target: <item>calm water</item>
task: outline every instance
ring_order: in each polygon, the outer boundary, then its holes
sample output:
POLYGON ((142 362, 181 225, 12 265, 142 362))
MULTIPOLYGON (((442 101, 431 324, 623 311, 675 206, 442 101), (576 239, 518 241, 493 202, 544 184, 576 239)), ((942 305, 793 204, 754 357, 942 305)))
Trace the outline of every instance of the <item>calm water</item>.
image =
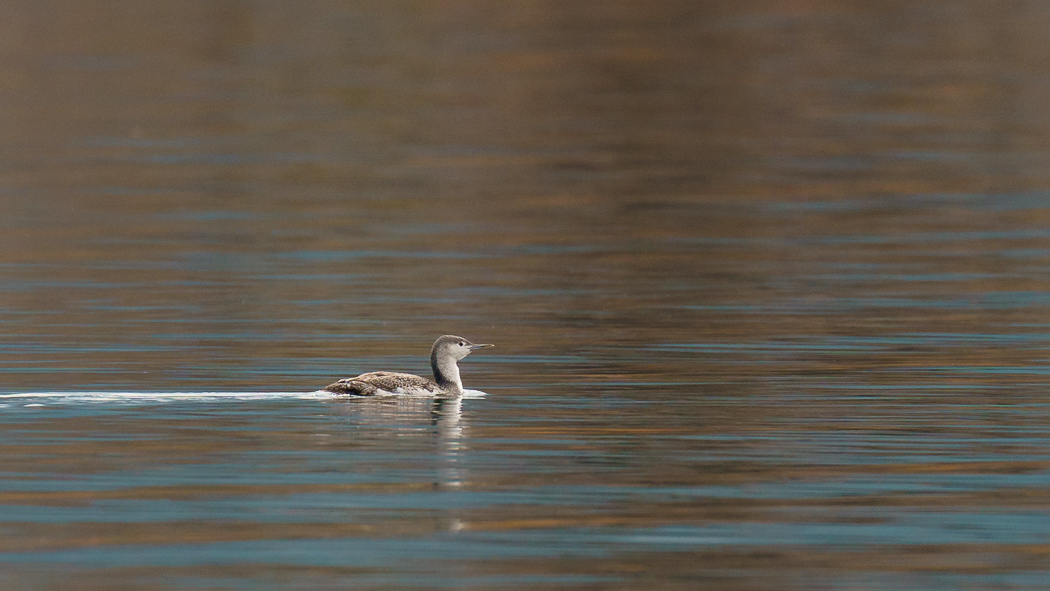
POLYGON ((491 2, 10 1, 0 4, 0 582, 4 590, 347 589, 997 589, 1050 588, 1050 173, 1050 8, 1039 2, 491 2), (336 400, 313 392, 338 378, 377 368, 426 374, 430 342, 444 332, 498 345, 460 364, 471 397, 454 401, 336 400))

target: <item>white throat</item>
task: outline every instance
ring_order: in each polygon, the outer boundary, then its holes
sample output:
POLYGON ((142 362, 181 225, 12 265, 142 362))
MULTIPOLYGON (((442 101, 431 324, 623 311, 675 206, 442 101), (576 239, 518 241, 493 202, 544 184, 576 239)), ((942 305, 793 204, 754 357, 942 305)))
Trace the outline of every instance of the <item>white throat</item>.
POLYGON ((454 360, 449 363, 450 367, 447 372, 446 377, 451 381, 455 383, 457 389, 461 391, 463 388, 460 374, 458 364, 454 360))
POLYGON ((457 361, 453 356, 444 356, 440 359, 436 361, 435 368, 435 379, 440 385, 443 381, 455 386, 458 391, 462 391, 463 388, 457 361))

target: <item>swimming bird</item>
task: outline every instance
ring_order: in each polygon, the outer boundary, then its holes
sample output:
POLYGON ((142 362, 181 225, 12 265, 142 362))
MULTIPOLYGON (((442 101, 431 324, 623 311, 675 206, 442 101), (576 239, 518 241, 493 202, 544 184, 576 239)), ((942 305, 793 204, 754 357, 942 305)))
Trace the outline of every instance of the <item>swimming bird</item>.
POLYGON ((359 396, 371 396, 387 394, 444 396, 462 395, 463 389, 457 362, 476 350, 494 346, 490 344, 474 344, 464 338, 453 335, 445 335, 438 338, 433 345, 430 357, 434 380, 410 374, 380 371, 367 373, 351 378, 345 378, 327 386, 323 389, 329 392, 359 396))

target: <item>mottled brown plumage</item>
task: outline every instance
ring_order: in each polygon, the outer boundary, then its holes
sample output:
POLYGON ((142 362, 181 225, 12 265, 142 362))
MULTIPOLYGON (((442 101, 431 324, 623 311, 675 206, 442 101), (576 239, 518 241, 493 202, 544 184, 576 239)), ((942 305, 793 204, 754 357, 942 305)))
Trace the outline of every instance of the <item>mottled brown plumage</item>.
POLYGON ((426 396, 446 396, 462 394, 463 389, 458 368, 457 361, 464 358, 474 350, 493 346, 486 344, 474 344, 461 337, 450 335, 444 335, 436 340, 431 351, 431 365, 436 379, 432 380, 411 374, 380 371, 365 373, 352 378, 345 378, 327 386, 323 390, 339 394, 358 396, 372 396, 386 394, 392 394, 426 396))
POLYGON ((353 378, 344 378, 326 387, 325 390, 336 393, 363 396, 372 396, 382 392, 395 393, 404 393, 417 390, 438 393, 440 389, 436 382, 422 377, 410 374, 380 371, 362 374, 353 378))

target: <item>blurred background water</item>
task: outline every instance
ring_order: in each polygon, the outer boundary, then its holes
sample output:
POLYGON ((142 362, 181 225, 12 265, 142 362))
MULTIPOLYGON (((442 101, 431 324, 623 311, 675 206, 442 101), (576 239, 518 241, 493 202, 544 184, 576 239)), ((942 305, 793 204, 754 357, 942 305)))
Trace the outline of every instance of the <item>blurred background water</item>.
POLYGON ((0 4, 0 580, 3 589, 1022 589, 1050 588, 1050 177, 1050 5, 1028 1, 581 2, 169 0, 10 0, 0 4), (488 395, 457 401, 337 401, 309 393, 338 378, 377 368, 426 374, 429 345, 444 332, 498 345, 461 363, 465 384, 488 395))

